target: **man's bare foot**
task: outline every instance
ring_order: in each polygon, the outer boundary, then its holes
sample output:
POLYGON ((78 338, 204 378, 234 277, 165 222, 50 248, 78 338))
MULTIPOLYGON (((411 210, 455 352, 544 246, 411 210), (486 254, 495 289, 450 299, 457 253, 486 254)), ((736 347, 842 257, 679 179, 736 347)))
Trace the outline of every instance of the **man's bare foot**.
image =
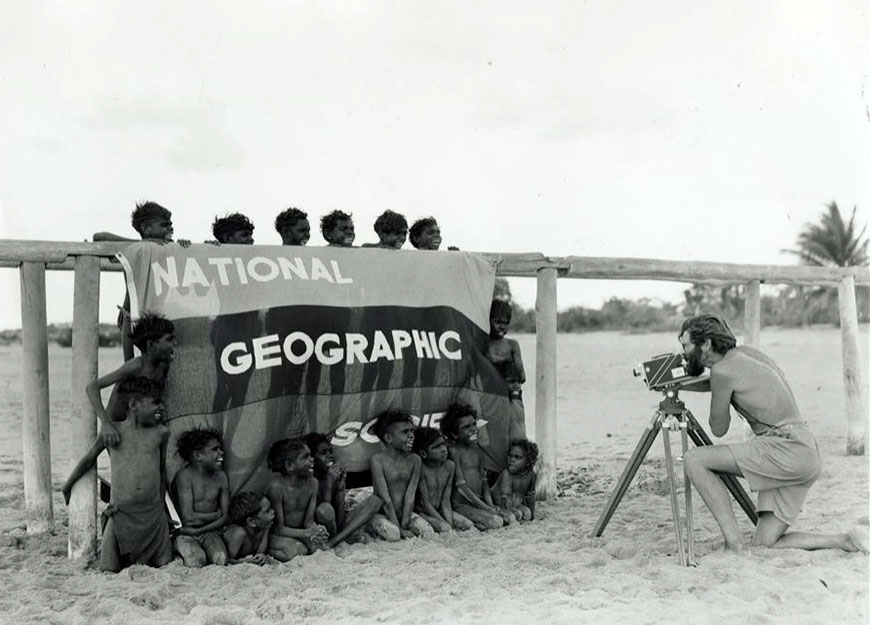
POLYGON ((855 552, 868 553, 870 550, 870 545, 868 545, 868 535, 867 530, 859 527, 855 527, 844 535, 844 540, 843 549, 848 552, 855 552))

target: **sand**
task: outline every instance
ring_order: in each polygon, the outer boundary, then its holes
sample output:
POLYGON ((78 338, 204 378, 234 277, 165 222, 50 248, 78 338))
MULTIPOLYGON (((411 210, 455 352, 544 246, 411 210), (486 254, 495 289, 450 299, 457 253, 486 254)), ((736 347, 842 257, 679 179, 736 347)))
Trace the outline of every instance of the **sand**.
MULTIPOLYGON (((634 336, 610 333, 559 336, 559 497, 539 504, 538 521, 484 534, 475 530, 423 540, 345 546, 277 566, 241 565, 190 570, 175 562, 159 571, 138 565, 114 576, 66 559, 66 511, 59 492, 55 492, 56 533, 29 539, 24 532, 21 438, 20 347, 0 347, 0 623, 167 623, 258 624, 457 623, 494 624, 526 623, 659 623, 671 619, 692 623, 868 623, 868 556, 837 551, 757 550, 741 555, 722 552, 719 530, 700 500, 694 505, 698 567, 680 567, 676 553, 661 442, 657 441, 601 539, 588 536, 659 398, 630 376, 634 361, 676 348, 675 336, 663 334, 634 336)), ((764 329, 761 346, 782 365, 819 440, 825 463, 822 475, 810 494, 795 529, 835 534, 856 527, 868 533, 868 458, 845 456, 845 425, 839 331, 828 328, 809 331, 764 329)), ((66 444, 70 350, 50 347, 51 370, 53 471, 56 489, 72 463, 66 444)), ((534 337, 520 336, 530 380, 534 379, 534 337)), ((706 396, 684 394, 690 409, 706 424, 706 396)), ((101 373, 118 364, 117 350, 101 350, 101 373)), ((527 383, 526 406, 532 435, 534 431, 534 391, 527 383)), ((868 361, 867 328, 862 328, 862 355, 868 361)), ((738 521, 749 537, 752 525, 738 511, 738 521)), ((744 434, 738 422, 726 439, 739 439, 744 434)))

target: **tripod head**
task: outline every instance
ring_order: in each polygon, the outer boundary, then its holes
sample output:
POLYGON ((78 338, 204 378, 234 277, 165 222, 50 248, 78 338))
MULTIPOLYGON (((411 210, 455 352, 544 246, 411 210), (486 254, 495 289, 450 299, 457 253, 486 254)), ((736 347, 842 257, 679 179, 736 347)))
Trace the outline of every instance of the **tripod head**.
POLYGON ((679 399, 679 391, 682 387, 682 383, 675 383, 660 389, 664 399, 659 403, 659 412, 669 415, 681 416, 685 412, 686 408, 684 402, 679 399))

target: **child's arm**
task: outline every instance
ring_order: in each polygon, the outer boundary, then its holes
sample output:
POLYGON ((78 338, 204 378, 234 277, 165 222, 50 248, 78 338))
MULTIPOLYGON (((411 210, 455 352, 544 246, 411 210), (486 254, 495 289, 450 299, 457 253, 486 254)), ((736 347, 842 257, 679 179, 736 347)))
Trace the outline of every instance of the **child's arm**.
POLYGON ((317 479, 312 477, 309 482, 310 491, 310 496, 307 503, 303 526, 306 531, 312 532, 308 537, 314 546, 324 546, 329 538, 329 533, 325 526, 316 523, 315 518, 315 513, 317 505, 318 487, 317 479))
POLYGON ((204 513, 195 511, 194 506, 195 501, 193 480, 189 469, 185 468, 178 473, 175 479, 175 490, 177 495, 179 512, 184 525, 177 532, 184 535, 198 535, 202 533, 222 526, 225 522, 223 517, 222 510, 204 513))
POLYGON ((330 503, 334 509, 336 526, 338 528, 343 528, 346 516, 345 506, 346 486, 346 471, 340 466, 335 464, 330 467, 324 480, 325 482, 323 497, 325 501, 330 503))
POLYGON ((506 468, 499 476, 494 488, 491 492, 494 503, 497 507, 507 509, 511 507, 510 505, 511 483, 512 482, 510 474, 506 468))
POLYGON ((137 375, 141 368, 141 362, 137 359, 126 361, 121 367, 110 373, 87 384, 86 389, 86 394, 91 405, 100 421, 102 434, 108 447, 115 447, 120 440, 118 430, 110 418, 102 402, 100 390, 113 385, 128 377, 137 375))
POLYGON ((296 528, 287 526, 285 520, 283 498, 283 489, 278 486, 271 485, 267 491, 267 496, 275 513, 275 517, 273 525, 273 533, 277 536, 287 537, 296 539, 307 538, 311 538, 317 533, 316 528, 296 528))
POLYGON ((536 486, 536 474, 532 472, 528 487, 523 497, 524 504, 528 507, 531 513, 530 520, 534 520, 535 516, 536 486))
POLYGON ((384 513, 390 522, 394 523, 397 527, 401 528, 393 502, 391 498, 383 467, 383 459, 382 454, 377 454, 371 458, 371 469, 374 494, 378 496, 384 503, 383 508, 384 513))
POLYGON ((102 435, 99 435, 88 451, 76 465, 64 484, 61 489, 64 497, 65 504, 68 505, 72 488, 76 482, 94 466, 99 455, 106 447, 104 440, 102 435))
POLYGON ((160 448, 160 478, 161 476, 160 493, 161 499, 165 499, 168 488, 168 480, 166 470, 166 462, 168 442, 170 435, 169 429, 164 426, 160 448))
POLYGON ((420 479, 422 460, 416 454, 412 456, 412 468, 411 475, 409 479, 404 498, 402 514, 402 524, 399 529, 408 529, 420 479))
MULTIPOLYGON (((470 505, 488 511, 486 512, 496 513, 495 509, 490 503, 489 505, 480 499, 467 485, 462 468, 460 459, 458 457, 454 460, 455 466, 455 472, 456 478, 455 483, 455 487, 457 491, 470 505)), ((451 457, 454 451, 451 450, 451 457)))
POLYGON ((494 509, 495 507, 493 503, 491 494, 487 479, 483 460, 483 456, 479 454, 478 459, 478 470, 481 477, 483 500, 485 504, 494 509))
POLYGON ((417 504, 417 510, 422 513, 437 518, 443 518, 431 503, 430 494, 427 483, 425 478, 419 480, 418 491, 418 496, 416 500, 417 504))
POLYGON ((524 384, 526 380, 526 377, 520 349, 518 342, 514 339, 510 339, 510 342, 512 350, 512 355, 514 363, 514 369, 519 383, 524 384))
POLYGON ((448 478, 442 493, 442 497, 439 508, 441 515, 448 524, 452 526, 453 524, 453 516, 451 500, 453 485, 455 477, 455 466, 453 462, 448 459, 445 463, 448 467, 448 478))

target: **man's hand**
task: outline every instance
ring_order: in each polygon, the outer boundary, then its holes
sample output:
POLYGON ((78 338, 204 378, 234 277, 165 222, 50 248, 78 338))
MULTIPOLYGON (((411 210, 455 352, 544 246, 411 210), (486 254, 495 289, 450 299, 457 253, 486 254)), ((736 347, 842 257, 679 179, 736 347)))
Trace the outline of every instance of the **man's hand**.
POLYGON ((102 424, 100 435, 105 443, 107 448, 110 447, 116 447, 120 442, 120 436, 116 426, 108 422, 102 424))

